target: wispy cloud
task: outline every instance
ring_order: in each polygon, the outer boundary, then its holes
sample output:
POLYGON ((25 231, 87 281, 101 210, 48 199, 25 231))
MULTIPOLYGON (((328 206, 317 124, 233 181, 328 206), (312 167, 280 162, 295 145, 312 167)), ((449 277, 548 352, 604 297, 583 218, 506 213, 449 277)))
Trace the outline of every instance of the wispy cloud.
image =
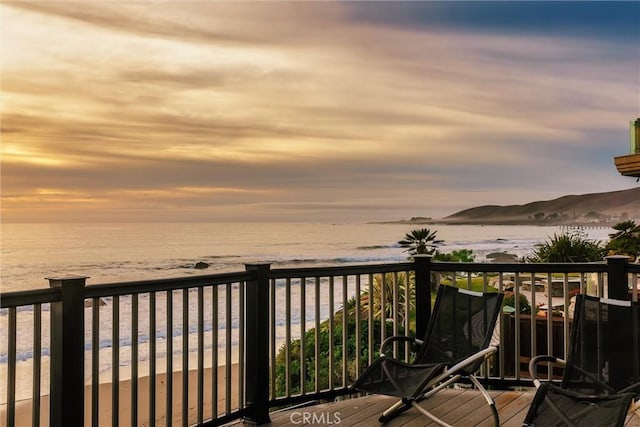
POLYGON ((520 202, 565 194, 614 189, 632 185, 616 174, 611 158, 626 151, 626 123, 640 113, 637 77, 640 55, 637 49, 640 27, 628 24, 628 4, 607 5, 608 16, 593 19, 603 6, 573 2, 577 15, 551 1, 542 8, 556 11, 550 23, 533 14, 524 26, 506 22, 511 18, 522 22, 522 11, 509 3, 459 3, 453 6, 424 2, 406 2, 397 8, 385 3, 297 3, 143 2, 125 5, 106 2, 20 2, 1 5, 5 46, 2 67, 2 207, 4 220, 110 219, 257 219, 375 220, 420 215, 442 216, 474 204, 520 202), (500 10, 495 26, 483 12, 474 20, 472 10, 500 10))

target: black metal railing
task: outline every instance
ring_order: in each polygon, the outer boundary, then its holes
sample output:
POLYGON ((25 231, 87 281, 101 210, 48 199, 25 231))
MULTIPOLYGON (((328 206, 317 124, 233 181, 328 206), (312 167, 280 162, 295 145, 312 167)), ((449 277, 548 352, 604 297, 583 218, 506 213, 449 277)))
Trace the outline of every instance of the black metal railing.
MULTIPOLYGON (((52 426, 113 425, 220 425, 239 418, 268 423, 270 409, 348 394, 350 382, 375 359, 379 345, 387 336, 403 333, 423 335, 430 313, 433 288, 444 283, 478 290, 510 292, 514 307, 501 317, 498 339, 501 347, 497 358, 483 368, 483 380, 501 389, 532 383, 521 367, 530 358, 543 352, 566 356, 571 320, 571 296, 576 292, 637 301, 639 264, 629 264, 625 257, 608 257, 606 262, 571 264, 509 264, 432 262, 430 257, 418 256, 411 262, 355 266, 273 269, 267 264, 247 265, 246 271, 215 275, 86 286, 85 277, 51 278, 50 289, 0 294, 0 361, 6 386, 0 401, 1 415, 7 426, 48 424, 52 426)), ((408 359, 409 349, 396 345, 395 353, 408 359)))

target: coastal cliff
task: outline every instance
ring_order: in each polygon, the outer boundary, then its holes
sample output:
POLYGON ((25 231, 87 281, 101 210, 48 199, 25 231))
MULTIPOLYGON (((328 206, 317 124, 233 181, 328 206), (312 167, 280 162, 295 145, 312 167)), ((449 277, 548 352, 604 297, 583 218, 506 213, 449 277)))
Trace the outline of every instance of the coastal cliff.
POLYGON ((627 219, 640 219, 640 187, 630 189, 610 192, 563 196, 552 200, 538 201, 520 205, 485 205, 462 210, 441 219, 435 219, 423 217, 417 217, 398 222, 413 224, 466 224, 489 225, 562 225, 585 226, 608 226, 627 219))

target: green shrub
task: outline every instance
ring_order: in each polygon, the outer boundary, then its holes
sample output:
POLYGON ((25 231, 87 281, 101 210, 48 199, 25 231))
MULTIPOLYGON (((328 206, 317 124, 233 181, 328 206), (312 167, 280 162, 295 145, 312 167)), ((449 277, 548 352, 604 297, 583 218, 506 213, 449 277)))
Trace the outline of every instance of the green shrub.
MULTIPOLYGON (((331 373, 333 377, 333 384, 339 386, 347 386, 353 383, 360 373, 356 371, 356 351, 360 351, 361 363, 363 367, 368 364, 369 354, 368 339, 369 323, 367 319, 361 320, 360 329, 360 342, 356 343, 356 323, 354 319, 348 319, 347 326, 346 358, 347 364, 347 383, 342 385, 343 357, 344 346, 342 341, 343 329, 342 315, 340 311, 334 318, 333 335, 333 369, 331 373)), ((328 319, 320 327, 318 360, 319 364, 319 390, 329 389, 329 365, 330 359, 329 348, 330 336, 328 319)), ((316 359, 315 354, 316 328, 307 331, 305 335, 305 349, 303 362, 305 367, 305 392, 310 392, 316 390, 316 359)), ((289 359, 291 380, 290 385, 290 394, 298 394, 301 390, 301 339, 296 339, 291 342, 289 359)), ((282 345, 276 357, 276 367, 275 390, 278 397, 286 394, 286 345, 282 345)), ((373 323, 373 333, 374 339, 372 361, 379 356, 381 328, 381 321, 377 318, 373 323)), ((385 336, 393 336, 393 324, 385 322, 385 336)), ((399 356, 403 358, 405 353, 401 351, 399 356)), ((398 333, 404 333, 403 327, 398 333)))
MULTIPOLYGON (((531 306, 527 297, 523 294, 519 294, 519 303, 520 313, 531 314, 531 306)), ((515 296, 514 292, 509 291, 505 293, 503 300, 503 306, 509 306, 515 308, 515 296)))
POLYGON ((533 254, 526 259, 530 262, 565 263, 569 262, 586 262, 601 261, 606 254, 606 250, 600 242, 591 240, 587 238, 584 230, 577 230, 555 234, 548 240, 543 243, 536 245, 533 254))
POLYGON ((434 261, 455 262, 474 262, 476 256, 473 254, 473 250, 467 249, 461 249, 459 250, 454 250, 449 253, 436 253, 434 257, 434 261))

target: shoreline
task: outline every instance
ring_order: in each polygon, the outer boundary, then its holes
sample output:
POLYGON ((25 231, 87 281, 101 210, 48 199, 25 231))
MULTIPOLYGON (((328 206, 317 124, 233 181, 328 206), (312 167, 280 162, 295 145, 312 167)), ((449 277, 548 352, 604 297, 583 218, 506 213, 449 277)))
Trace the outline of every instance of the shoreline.
POLYGON ((423 220, 405 220, 373 222, 369 224, 412 225, 446 225, 451 226, 462 225, 485 226, 528 226, 551 227, 586 228, 609 228, 621 221, 584 222, 576 221, 563 222, 561 221, 534 221, 523 219, 470 219, 448 220, 444 219, 430 220, 425 219, 423 220))
MULTIPOLYGON (((228 404, 233 409, 238 406, 238 392, 239 364, 235 363, 231 365, 231 388, 230 399, 226 393, 226 377, 227 365, 218 366, 217 373, 217 414, 223 413, 228 404)), ((150 397, 148 393, 150 379, 149 375, 140 375, 138 379, 137 419, 138 425, 146 426, 150 425, 149 420, 150 397)), ((112 382, 99 383, 98 425, 112 425, 112 382)), ((131 394, 132 382, 130 378, 119 381, 118 417, 121 425, 129 425, 131 420, 131 394)), ((156 425, 163 424, 166 415, 167 377, 166 373, 156 373, 155 417, 156 425)), ((173 371, 172 386, 172 403, 173 425, 182 425, 182 385, 183 371, 173 371)), ((191 368, 188 375, 188 425, 197 422, 198 380, 199 371, 191 368)), ((213 371, 210 366, 203 369, 203 416, 205 420, 213 416, 212 391, 213 371)), ((30 427, 32 423, 32 400, 29 398, 16 402, 16 422, 15 427, 30 427)), ((85 386, 84 406, 85 410, 85 425, 91 425, 92 410, 91 405, 91 383, 85 386)), ((40 397, 41 426, 48 426, 49 394, 40 397)), ((7 405, 3 403, 0 407, 0 419, 6 420, 7 405)))

